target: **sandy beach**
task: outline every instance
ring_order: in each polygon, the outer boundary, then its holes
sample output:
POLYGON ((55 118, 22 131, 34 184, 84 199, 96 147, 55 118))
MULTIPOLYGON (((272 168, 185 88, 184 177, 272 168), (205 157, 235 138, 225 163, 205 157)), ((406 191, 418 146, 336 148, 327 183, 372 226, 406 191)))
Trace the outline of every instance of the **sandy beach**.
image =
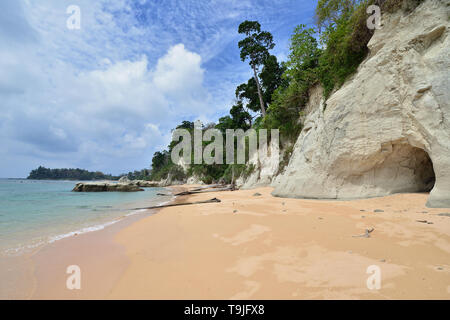
MULTIPOLYGON (((174 312, 176 316, 279 316, 281 308, 255 310, 262 300, 450 300, 450 0, 188 1, 38 1, 0 1, 0 97, 2 113, 0 123, 0 300, 157 300, 155 311, 146 303, 146 311, 174 312), (202 303, 165 303, 161 300, 207 301, 202 303), (218 300, 251 300, 227 303, 226 311, 218 300)), ((301 301, 289 302, 295 314, 302 315, 301 301)))
POLYGON ((425 207, 427 194, 399 194, 381 198, 347 201, 328 201, 278 198, 271 196, 271 187, 248 190, 214 192, 178 197, 177 202, 206 200, 216 197, 222 202, 165 208, 156 213, 100 231, 61 241, 34 256, 36 286, 30 298, 37 299, 59 298, 156 299, 450 299, 450 218, 448 209, 430 209, 425 207), (66 290, 65 285, 65 265, 80 264, 82 277, 82 290, 66 290), (369 289, 367 283, 369 266, 379 267, 381 278, 380 289, 369 289), (374 230, 365 237, 366 229, 374 230))

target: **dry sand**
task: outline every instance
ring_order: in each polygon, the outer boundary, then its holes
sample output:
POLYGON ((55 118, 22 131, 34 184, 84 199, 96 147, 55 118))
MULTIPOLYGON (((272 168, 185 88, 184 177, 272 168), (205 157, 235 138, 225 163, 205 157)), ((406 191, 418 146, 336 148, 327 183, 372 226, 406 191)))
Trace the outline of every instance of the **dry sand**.
POLYGON ((215 197, 222 199, 221 203, 165 208, 157 214, 141 220, 121 230, 114 239, 125 248, 129 261, 128 266, 107 297, 111 298, 166 299, 390 299, 450 299, 450 217, 436 215, 449 212, 449 209, 430 209, 425 207, 427 194, 400 194, 387 197, 352 201, 326 201, 276 198, 270 195, 271 187, 251 190, 207 193, 189 196, 189 201, 205 200, 215 197), (381 289, 369 290, 366 283, 369 276, 366 269, 372 265, 379 266, 381 273, 381 289), (353 236, 363 234, 370 228, 374 229, 369 238, 353 236))
POLYGON ((425 207, 427 194, 400 194, 387 197, 352 201, 327 201, 277 198, 271 196, 271 188, 206 193, 176 198, 178 202, 204 200, 217 197, 223 202, 166 208, 153 215, 137 217, 107 229, 56 242, 33 257, 35 281, 30 297, 35 298, 184 299, 450 299, 450 216, 436 214, 450 213, 450 209, 430 209, 425 207), (82 272, 82 290, 66 290, 66 265, 80 264, 82 272), (368 266, 378 266, 381 273, 381 289, 369 290, 366 283, 371 274, 366 273, 368 266), (369 238, 353 236, 363 235, 370 228, 374 229, 369 238))

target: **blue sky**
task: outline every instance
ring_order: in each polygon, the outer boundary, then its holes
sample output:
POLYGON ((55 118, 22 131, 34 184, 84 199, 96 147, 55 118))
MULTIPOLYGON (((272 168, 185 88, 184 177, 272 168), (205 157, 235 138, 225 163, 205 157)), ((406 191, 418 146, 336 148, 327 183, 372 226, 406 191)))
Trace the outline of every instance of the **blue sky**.
POLYGON ((170 139, 170 129, 184 120, 216 121, 220 117, 226 115, 233 102, 235 87, 252 76, 248 64, 240 61, 237 43, 241 37, 237 32, 238 24, 245 20, 258 20, 264 29, 273 33, 276 46, 273 52, 280 60, 285 60, 288 53, 290 35, 297 24, 312 24, 316 1, 298 0, 228 0, 203 1, 195 0, 118 0, 114 1, 64 0, 2 0, 0 5, 0 140, 2 145, 0 153, 0 177, 26 177, 29 171, 40 165, 48 167, 76 167, 116 174, 149 167, 153 153, 165 147, 170 139), (81 28, 77 30, 68 29, 66 23, 70 15, 65 12, 69 5, 78 5, 81 11, 81 28))

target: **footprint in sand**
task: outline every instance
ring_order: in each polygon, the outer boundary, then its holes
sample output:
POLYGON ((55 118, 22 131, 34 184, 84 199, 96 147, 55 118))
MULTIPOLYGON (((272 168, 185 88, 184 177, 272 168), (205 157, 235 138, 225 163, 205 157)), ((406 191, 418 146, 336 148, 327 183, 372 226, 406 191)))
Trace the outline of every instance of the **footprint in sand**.
POLYGON ((212 235, 216 238, 218 238, 227 243, 229 243, 234 246, 235 246, 252 241, 259 237, 262 234, 271 230, 269 227, 263 225, 253 224, 248 228, 240 232, 232 237, 221 237, 217 234, 212 235))

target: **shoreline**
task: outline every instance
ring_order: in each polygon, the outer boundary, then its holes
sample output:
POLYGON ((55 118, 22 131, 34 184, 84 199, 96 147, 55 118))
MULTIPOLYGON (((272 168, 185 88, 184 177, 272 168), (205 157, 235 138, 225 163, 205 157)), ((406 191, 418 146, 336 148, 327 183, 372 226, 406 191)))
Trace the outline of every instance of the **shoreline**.
MULTIPOLYGON (((30 297, 32 299, 98 299, 106 296, 127 267, 129 260, 125 253, 125 248, 114 240, 115 235, 125 228, 141 220, 159 213, 161 209, 145 209, 138 213, 126 215, 115 223, 99 230, 63 239, 53 245, 49 244, 31 257, 35 266, 34 275, 37 283, 30 297), (82 275, 82 290, 67 290, 66 285, 66 280, 69 275, 65 272, 68 265, 79 265, 82 275), (57 261, 53 261, 55 257, 59 257, 57 261)), ((160 204, 173 202, 177 200, 173 194, 185 188, 169 187, 172 195, 171 199, 160 204)))
MULTIPOLYGON (((47 241, 35 247, 26 249, 22 252, 17 254, 6 254, 1 257, 0 261, 2 285, 0 292, 0 299, 66 299, 79 298, 87 296, 94 298, 99 294, 93 295, 85 290, 83 294, 66 294, 70 290, 65 289, 65 281, 60 280, 64 277, 70 276, 65 273, 66 268, 62 266, 62 259, 56 264, 52 262, 65 254, 65 261, 78 260, 99 259, 95 255, 83 254, 92 245, 96 246, 99 251, 103 252, 107 251, 121 257, 115 260, 115 264, 123 265, 126 258, 121 249, 113 240, 113 235, 123 228, 149 215, 155 214, 161 209, 144 210, 134 210, 112 220, 53 237, 55 239, 47 241), (57 274, 59 279, 52 279, 53 274, 57 274), (71 256, 64 253, 72 252, 71 256)), ((173 194, 170 199, 157 204, 159 205, 166 204, 175 201, 173 194)), ((175 188, 168 187, 170 194, 174 193, 175 188)), ((119 271, 112 272, 117 275, 122 267, 118 267, 119 271)), ((109 258, 104 256, 104 260, 109 258)), ((113 279, 109 275, 109 280, 113 279)))
MULTIPOLYGON (((0 258, 7 258, 33 254, 49 244, 63 239, 95 231, 101 230, 131 215, 139 214, 139 208, 133 209, 132 206, 143 207, 164 204, 172 201, 173 197, 169 191, 167 196, 161 197, 156 195, 152 197, 145 192, 140 193, 143 197, 129 200, 122 198, 120 193, 116 193, 117 197, 111 200, 112 192, 104 192, 106 198, 94 201, 90 197, 95 193, 83 193, 86 195, 72 203, 60 203, 53 207, 47 208, 41 212, 47 214, 47 210, 52 216, 58 211, 62 212, 57 218, 64 217, 57 222, 47 228, 45 224, 38 225, 26 224, 27 220, 23 219, 23 223, 22 229, 18 229, 17 233, 10 233, 6 232, 6 235, 2 233, 4 241, 0 247, 0 258), (77 216, 81 212, 83 219, 71 219, 72 216, 77 216), (64 210, 64 206, 71 207, 70 210, 64 210), (83 202, 87 199, 87 203, 83 202)), ((72 183, 71 181, 63 180, 45 180, 51 183, 72 183)), ((33 213, 37 215, 33 207, 19 208, 24 211, 33 213)), ((66 198, 72 188, 72 184, 69 189, 63 191, 58 190, 55 192, 61 192, 66 198)), ((12 180, 17 183, 17 179, 2 179, 5 180, 12 180)), ((146 187, 146 191, 156 188, 146 187)), ((155 187, 164 191, 165 187, 155 187)), ((15 216, 10 211, 7 215, 15 216)), ((34 182, 42 182, 42 180, 34 180, 34 182)), ((30 200, 26 199, 25 203, 30 200)))
MULTIPOLYGON (((31 257, 33 269, 28 271, 28 281, 35 281, 32 288, 24 298, 33 299, 450 299, 450 217, 437 215, 450 210, 425 208, 427 194, 398 194, 385 197, 346 201, 291 199, 271 196, 272 188, 266 187, 249 190, 219 191, 175 197, 170 202, 200 201, 218 197, 222 202, 178 207, 168 207, 130 216, 101 230, 63 239, 45 247, 31 257), (82 290, 67 290, 66 285, 66 268, 70 265, 79 265, 82 273, 82 290), (380 266, 382 274, 382 290, 369 290, 366 284, 368 276, 367 268, 372 265, 380 266), (375 228, 368 238, 361 237, 367 228, 375 228)), ((192 185, 171 186, 172 193, 196 187, 192 185)))

